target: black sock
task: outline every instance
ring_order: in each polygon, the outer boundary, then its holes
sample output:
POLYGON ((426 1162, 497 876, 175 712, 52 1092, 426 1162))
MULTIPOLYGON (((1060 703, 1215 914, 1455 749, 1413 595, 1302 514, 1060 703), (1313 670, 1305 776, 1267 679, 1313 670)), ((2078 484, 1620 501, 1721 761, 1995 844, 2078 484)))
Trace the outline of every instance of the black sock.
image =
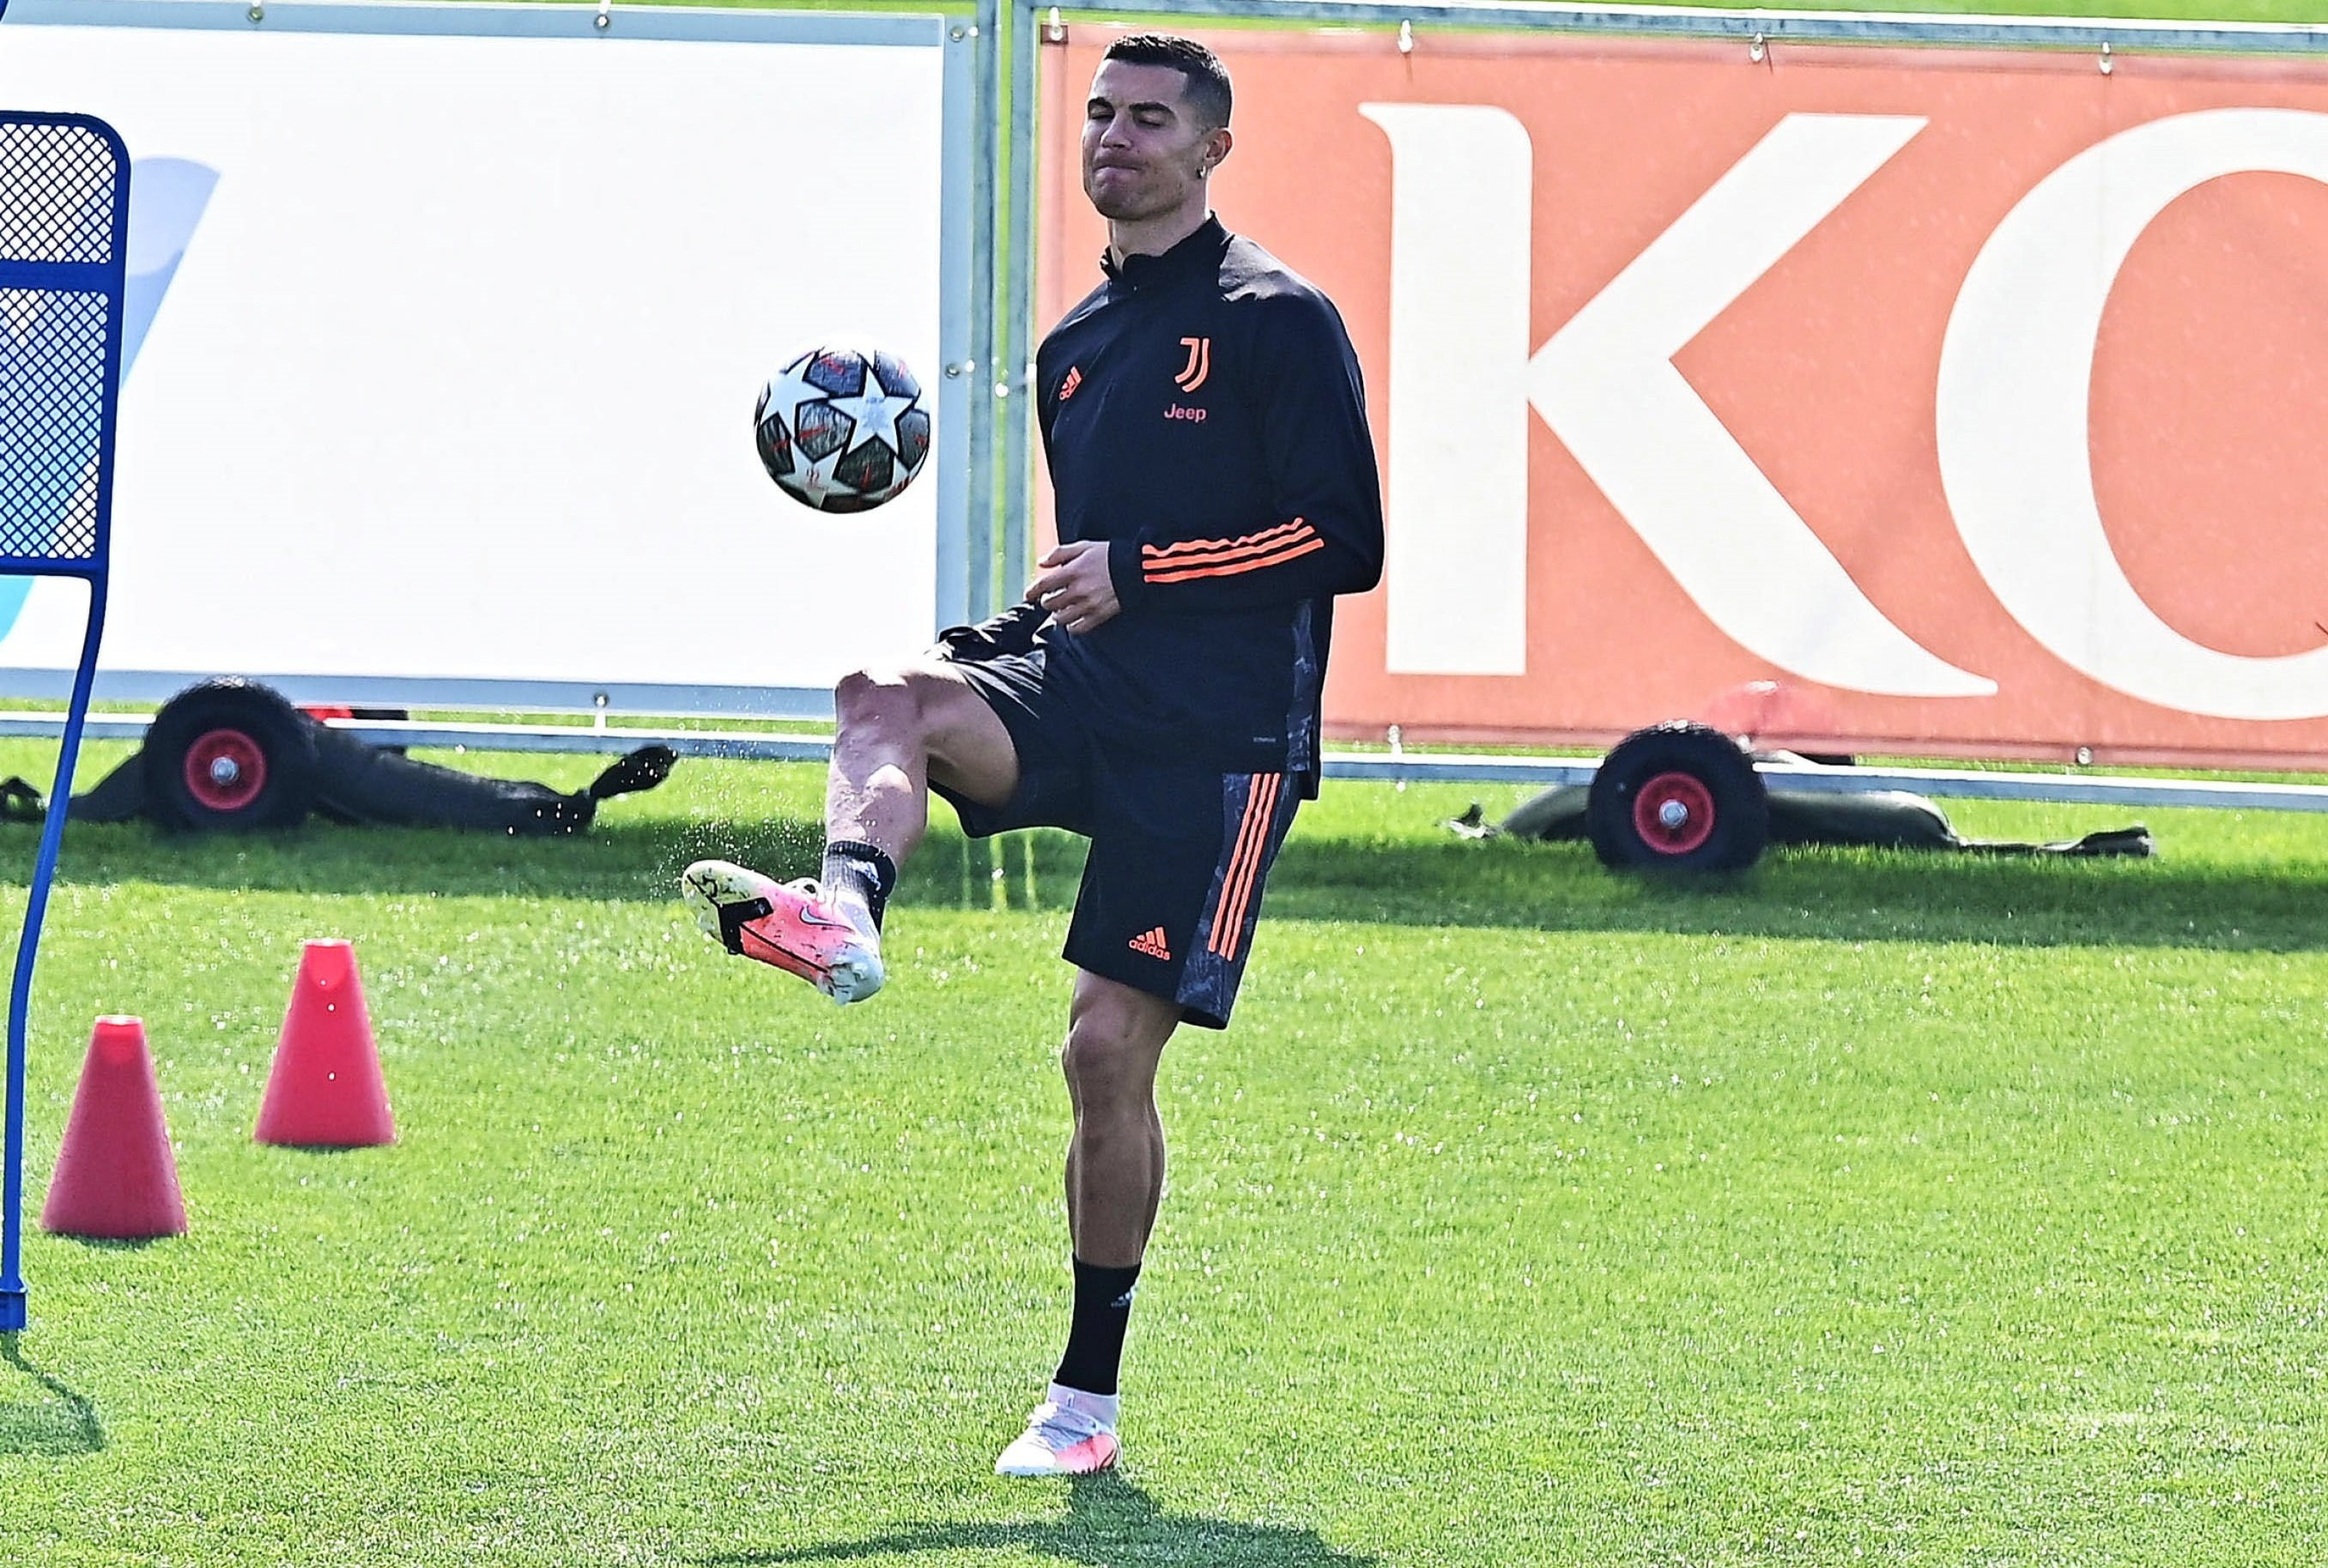
POLYGON ((1112 1269, 1089 1263, 1074 1259, 1074 1312, 1068 1344, 1054 1381, 1067 1387, 1099 1395, 1116 1394, 1123 1345, 1140 1265, 1112 1269))
POLYGON ((863 898, 878 931, 881 925, 887 897, 894 887, 897 873, 890 856, 870 843, 854 840, 832 840, 824 849, 821 880, 827 890, 846 889, 863 898))

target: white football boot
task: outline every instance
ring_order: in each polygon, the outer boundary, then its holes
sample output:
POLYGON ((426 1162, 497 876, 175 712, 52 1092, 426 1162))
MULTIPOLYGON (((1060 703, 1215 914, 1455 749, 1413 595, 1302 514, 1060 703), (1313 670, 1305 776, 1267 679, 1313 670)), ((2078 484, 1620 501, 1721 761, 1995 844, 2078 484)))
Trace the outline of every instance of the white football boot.
POLYGON ((1049 1397, 1030 1413, 1025 1432, 1002 1451, 994 1466, 998 1475, 1020 1478, 1089 1475, 1115 1467, 1121 1451, 1115 1430, 1119 1399, 1070 1389, 1055 1383, 1049 1385, 1049 1397))

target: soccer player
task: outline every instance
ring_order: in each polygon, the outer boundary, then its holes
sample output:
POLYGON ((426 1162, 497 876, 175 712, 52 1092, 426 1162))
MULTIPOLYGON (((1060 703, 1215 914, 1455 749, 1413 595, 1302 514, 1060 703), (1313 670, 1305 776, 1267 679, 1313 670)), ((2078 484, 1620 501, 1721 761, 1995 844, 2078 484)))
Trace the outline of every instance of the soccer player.
POLYGON ((1056 501, 1058 547, 1044 558, 1021 605, 897 669, 850 674, 838 686, 821 878, 786 883, 720 861, 689 867, 682 888, 706 930, 735 952, 803 976, 840 1002, 862 1001, 884 983, 880 927, 897 869, 925 833, 928 792, 948 800, 972 837, 1047 824, 1092 840, 1064 954, 1075 970, 1063 1059, 1075 1117, 1065 1184, 1075 1278, 1072 1326, 1049 1393, 996 1463, 1008 1476, 1073 1475, 1116 1462, 1120 1365, 1135 1283, 1162 1194, 1166 1146, 1153 1094, 1161 1052, 1179 1022, 1224 1028, 1251 948, 1264 881, 1298 805, 1318 790, 1320 696, 1335 595, 1368 590, 1379 578, 1383 545, 1379 485, 1357 361, 1337 309, 1320 291, 1211 215, 1207 181, 1231 150, 1231 81, 1216 55, 1188 39, 1132 35, 1111 45, 1093 81, 1081 137, 1084 189, 1110 228, 1102 284, 1050 332, 1037 355, 1038 417, 1056 501))

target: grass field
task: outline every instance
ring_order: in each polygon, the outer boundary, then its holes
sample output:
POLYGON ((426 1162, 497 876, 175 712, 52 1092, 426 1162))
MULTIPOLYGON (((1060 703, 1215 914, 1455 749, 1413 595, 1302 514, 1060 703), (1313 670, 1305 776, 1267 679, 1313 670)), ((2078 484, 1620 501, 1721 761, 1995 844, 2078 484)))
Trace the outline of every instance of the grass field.
MULTIPOLYGON (((946 826, 927 845, 892 923, 893 990, 848 1011, 703 943, 668 894, 677 867, 707 851, 806 866, 816 769, 685 762, 662 793, 611 803, 592 839, 555 844, 314 827, 287 840, 170 842, 133 826, 71 832, 34 1011, 33 1198, 36 1208, 93 1016, 131 1010, 148 1020, 192 1223, 187 1237, 136 1247, 33 1237, 33 1326, 0 1365, 0 1559, 55 1568, 94 1563, 1674 1564, 1814 1563, 2315 1564, 2328 1526, 2328 1279, 2316 1163, 2328 1127, 2328 825, 2292 817, 2151 812, 2164 853, 2150 863, 2041 864, 1795 852, 1730 885, 1675 887, 1607 878, 1581 847, 1460 842, 1440 829, 1468 792, 1345 784, 1304 816, 1282 860, 1236 1028, 1177 1039, 1161 1084, 1175 1165, 1129 1354, 1126 1472, 1071 1489, 995 1480, 987 1467, 1048 1373, 1065 1321, 1059 944, 1079 853, 1063 836, 1018 841, 1001 877, 946 826), (337 1154, 258 1148, 249 1136, 303 935, 354 939, 403 1137, 396 1149, 337 1154)), ((1967 831, 2060 837, 2113 821, 2087 810, 1958 804, 1967 831)), ((578 783, 592 760, 487 758, 483 765, 578 783)), ((29 865, 31 829, 0 835, 29 865)))

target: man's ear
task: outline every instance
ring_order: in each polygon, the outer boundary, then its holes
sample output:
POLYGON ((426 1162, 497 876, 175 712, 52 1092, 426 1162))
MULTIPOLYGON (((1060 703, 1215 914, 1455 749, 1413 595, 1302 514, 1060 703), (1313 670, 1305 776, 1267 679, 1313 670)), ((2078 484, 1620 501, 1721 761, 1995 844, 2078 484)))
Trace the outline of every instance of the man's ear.
POLYGON ((1226 159, 1234 145, 1234 137, 1228 127, 1223 127, 1209 133, 1202 157, 1203 171, 1208 174, 1226 159))

